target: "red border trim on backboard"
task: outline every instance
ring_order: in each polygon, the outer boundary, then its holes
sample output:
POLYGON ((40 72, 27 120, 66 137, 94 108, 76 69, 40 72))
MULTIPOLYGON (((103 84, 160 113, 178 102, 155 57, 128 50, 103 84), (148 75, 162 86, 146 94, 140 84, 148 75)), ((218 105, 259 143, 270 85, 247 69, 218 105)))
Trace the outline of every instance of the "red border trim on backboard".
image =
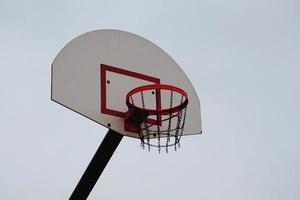
MULTIPOLYGON (((134 78, 135 78, 155 83, 155 84, 159 84, 160 83, 160 79, 146 75, 135 72, 130 71, 115 67, 103 64, 101 64, 100 67, 100 72, 101 82, 100 80, 101 86, 101 113, 102 113, 115 116, 124 118, 126 113, 115 110, 107 108, 107 104, 106 87, 106 72, 108 71, 120 74, 134 78)), ((156 107, 159 111, 161 108, 161 97, 160 92, 156 92, 156 107)), ((126 101, 125 97, 124 96, 124 101, 126 101)))

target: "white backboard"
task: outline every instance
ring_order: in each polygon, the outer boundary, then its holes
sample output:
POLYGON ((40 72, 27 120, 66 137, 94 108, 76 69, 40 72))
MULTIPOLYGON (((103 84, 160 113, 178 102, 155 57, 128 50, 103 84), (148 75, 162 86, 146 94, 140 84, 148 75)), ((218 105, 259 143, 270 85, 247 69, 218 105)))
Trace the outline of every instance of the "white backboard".
MULTIPOLYGON (((197 95, 190 81, 175 61, 165 52, 160 48, 151 42, 137 35, 123 31, 117 30, 97 30, 81 35, 70 42, 59 52, 52 65, 52 78, 51 99, 56 102, 98 123, 122 134, 128 136, 139 137, 137 133, 126 131, 124 129, 124 113, 128 110, 125 102, 127 93, 131 90, 139 86, 157 83, 172 85, 176 86, 184 90, 188 95, 189 102, 187 108, 186 120, 183 135, 200 134, 201 130, 200 103, 197 95)), ((168 105, 169 98, 161 96, 161 106, 168 105)), ((151 95, 144 97, 151 101, 151 95)), ((153 106, 150 102, 149 106, 153 106)))

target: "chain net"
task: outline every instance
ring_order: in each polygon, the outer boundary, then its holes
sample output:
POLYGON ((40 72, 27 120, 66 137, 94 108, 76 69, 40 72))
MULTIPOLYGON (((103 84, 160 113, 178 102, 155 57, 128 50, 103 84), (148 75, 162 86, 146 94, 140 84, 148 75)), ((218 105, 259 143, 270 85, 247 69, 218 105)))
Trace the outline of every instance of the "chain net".
POLYGON ((170 110, 167 112, 160 113, 159 111, 156 113, 147 114, 147 104, 145 100, 153 98, 144 98, 149 96, 149 91, 140 91, 134 95, 130 96, 129 100, 132 105, 138 108, 142 108, 138 111, 138 115, 136 110, 130 109, 132 119, 140 122, 135 125, 138 125, 138 132, 140 139, 141 143, 140 145, 144 150, 146 146, 149 152, 152 146, 153 147, 157 148, 159 153, 160 153, 163 148, 168 153, 169 149, 173 147, 175 151, 180 147, 180 140, 184 130, 185 123, 187 111, 187 104, 180 109, 173 110, 171 109, 175 107, 183 104, 187 100, 186 96, 176 91, 164 89, 158 89, 151 91, 153 96, 157 92, 164 97, 164 103, 161 109, 170 110))

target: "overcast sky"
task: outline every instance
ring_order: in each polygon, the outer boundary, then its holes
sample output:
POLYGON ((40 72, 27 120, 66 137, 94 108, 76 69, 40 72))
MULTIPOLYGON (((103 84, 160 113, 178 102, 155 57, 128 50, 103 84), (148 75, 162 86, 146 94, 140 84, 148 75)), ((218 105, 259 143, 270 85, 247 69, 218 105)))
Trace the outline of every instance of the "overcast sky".
POLYGON ((201 103, 204 134, 196 136, 184 137, 180 151, 159 154, 155 151, 149 152, 141 150, 138 139, 124 138, 90 195, 89 199, 113 199, 216 200, 298 200, 300 196, 300 104, 300 0, 226 0, 164 1, 160 0, 142 1, 99 1, 26 1, 0 0, 0 158, 0 200, 39 200, 68 199, 107 131, 105 128, 55 103, 50 100, 50 69, 52 61, 63 46, 78 35, 96 29, 120 29, 137 34, 154 42, 171 55, 188 75, 199 95, 201 103))

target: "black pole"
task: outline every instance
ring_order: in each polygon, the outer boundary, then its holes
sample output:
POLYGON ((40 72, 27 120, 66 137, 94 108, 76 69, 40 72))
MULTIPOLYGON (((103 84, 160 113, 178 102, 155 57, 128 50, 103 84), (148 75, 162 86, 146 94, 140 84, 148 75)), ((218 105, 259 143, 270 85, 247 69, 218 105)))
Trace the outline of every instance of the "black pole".
POLYGON ((118 146, 123 136, 123 135, 120 134, 110 129, 107 133, 101 144, 95 154, 81 178, 70 198, 70 200, 86 200, 89 194, 93 188, 104 169, 109 161, 114 152, 118 146))

